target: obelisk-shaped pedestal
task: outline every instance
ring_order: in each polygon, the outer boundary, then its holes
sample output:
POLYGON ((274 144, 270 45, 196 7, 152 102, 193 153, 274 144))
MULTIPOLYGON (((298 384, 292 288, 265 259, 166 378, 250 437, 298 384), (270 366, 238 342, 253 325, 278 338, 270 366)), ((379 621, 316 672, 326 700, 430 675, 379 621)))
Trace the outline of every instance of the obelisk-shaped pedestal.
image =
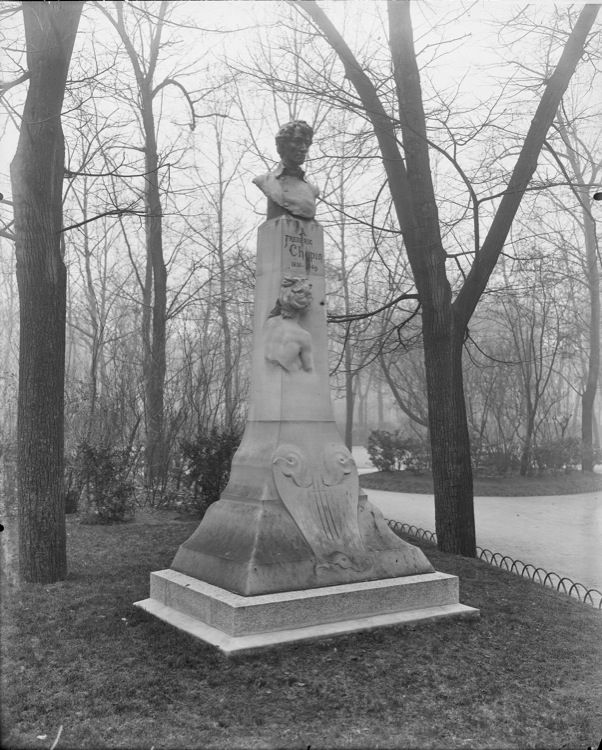
POLYGON ((192 536, 180 546, 170 570, 151 574, 151 598, 136 604, 176 626, 231 652, 320 635, 326 621, 331 633, 441 616, 473 616, 479 613, 458 603, 458 579, 435 572, 422 551, 398 538, 360 489, 356 465, 336 429, 329 391, 323 237, 319 223, 284 215, 268 221, 259 228, 251 389, 248 419, 242 442, 233 460, 229 482, 219 501, 213 504, 192 536))

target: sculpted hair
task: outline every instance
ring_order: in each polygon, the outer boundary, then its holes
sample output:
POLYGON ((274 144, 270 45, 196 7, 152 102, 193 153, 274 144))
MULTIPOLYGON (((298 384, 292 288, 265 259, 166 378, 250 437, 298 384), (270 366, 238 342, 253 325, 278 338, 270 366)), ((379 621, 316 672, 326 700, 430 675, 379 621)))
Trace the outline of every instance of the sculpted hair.
POLYGON ((275 305, 268 315, 268 319, 279 316, 286 317, 291 317, 291 309, 287 303, 290 296, 291 288, 295 286, 300 286, 311 301, 312 297, 311 293, 312 285, 306 277, 284 277, 281 282, 280 293, 275 305))
POLYGON ((313 140, 314 130, 305 120, 294 120, 281 126, 275 137, 277 151, 279 155, 282 155, 282 148, 284 144, 293 137, 297 128, 301 131, 302 135, 310 140, 310 144, 313 140))

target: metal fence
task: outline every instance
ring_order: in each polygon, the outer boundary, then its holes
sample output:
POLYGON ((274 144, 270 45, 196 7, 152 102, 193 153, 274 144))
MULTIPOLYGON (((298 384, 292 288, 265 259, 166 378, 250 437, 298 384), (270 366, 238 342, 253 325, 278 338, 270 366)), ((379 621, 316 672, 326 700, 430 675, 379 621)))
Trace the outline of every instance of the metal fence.
MULTIPOLYGON (((477 546, 477 556, 488 563, 521 576, 541 585, 577 599, 602 611, 602 592, 596 589, 591 589, 580 583, 575 582, 570 578, 521 561, 477 546)), ((415 526, 387 519, 387 523, 393 530, 402 532, 436 544, 437 538, 435 533, 415 526)))

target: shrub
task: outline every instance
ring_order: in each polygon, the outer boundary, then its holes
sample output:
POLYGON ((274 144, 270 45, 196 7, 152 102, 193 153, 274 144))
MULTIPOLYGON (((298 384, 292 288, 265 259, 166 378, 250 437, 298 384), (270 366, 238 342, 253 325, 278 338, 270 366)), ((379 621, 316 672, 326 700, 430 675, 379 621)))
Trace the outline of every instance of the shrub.
POLYGON ((416 438, 407 438, 405 444, 406 456, 404 460, 406 469, 416 475, 422 475, 431 471, 432 465, 432 458, 429 444, 416 438))
POLYGON ((368 439, 367 450, 373 465, 380 471, 392 471, 406 469, 416 474, 421 474, 431 469, 431 458, 428 446, 421 441, 414 438, 401 436, 399 429, 394 432, 383 430, 372 430, 368 439))
POLYGON ((504 476, 508 474, 517 474, 520 468, 520 452, 518 446, 513 445, 507 446, 503 444, 492 444, 485 441, 475 440, 471 440, 471 454, 474 474, 477 476, 504 476))
POLYGON ((233 457, 241 441, 242 434, 240 429, 225 429, 215 426, 210 429, 199 431, 194 441, 182 441, 180 447, 184 464, 182 484, 190 490, 187 497, 181 495, 180 504, 188 507, 203 516, 210 504, 218 500, 228 481, 233 457))
POLYGON ((91 524, 106 524, 122 522, 133 515, 135 502, 135 486, 131 479, 134 457, 129 449, 111 447, 104 445, 94 445, 85 441, 78 446, 71 469, 72 475, 70 492, 82 500, 82 511, 81 522, 91 524))
POLYGON ((564 470, 567 474, 581 463, 581 443, 578 437, 570 437, 560 438, 539 443, 533 450, 533 459, 539 472, 542 473, 549 471, 554 474, 564 470))
POLYGON ((400 453, 398 449, 398 442, 397 438, 398 432, 392 433, 385 430, 374 430, 370 432, 367 444, 367 450, 371 461, 378 471, 393 471, 401 468, 400 463, 400 453))

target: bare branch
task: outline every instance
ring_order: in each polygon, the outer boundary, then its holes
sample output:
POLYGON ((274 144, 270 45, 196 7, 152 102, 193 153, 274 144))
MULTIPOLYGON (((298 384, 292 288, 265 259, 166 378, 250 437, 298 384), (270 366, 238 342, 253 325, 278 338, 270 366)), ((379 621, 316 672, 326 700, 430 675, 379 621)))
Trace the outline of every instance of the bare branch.
POLYGON ((153 98, 164 88, 169 85, 175 86, 181 90, 185 97, 189 105, 191 111, 192 119, 190 126, 191 131, 194 131, 196 127, 196 115, 193 102, 186 88, 178 80, 171 78, 167 78, 151 92, 151 98, 153 98))
POLYGON ((131 209, 114 209, 109 211, 104 212, 84 221, 65 227, 61 230, 61 233, 75 229, 107 216, 115 216, 132 215, 145 216, 147 211, 143 211, 131 209))
POLYGON ((26 71, 17 78, 12 81, 0 81, 0 97, 4 95, 7 91, 16 86, 24 82, 30 78, 30 73, 26 71))
POLYGON ((395 298, 388 303, 377 309, 366 313, 346 315, 328 315, 328 322, 346 322, 365 319, 372 317, 392 307, 403 300, 410 299, 414 299, 418 300, 419 298, 418 294, 404 293, 395 298))

